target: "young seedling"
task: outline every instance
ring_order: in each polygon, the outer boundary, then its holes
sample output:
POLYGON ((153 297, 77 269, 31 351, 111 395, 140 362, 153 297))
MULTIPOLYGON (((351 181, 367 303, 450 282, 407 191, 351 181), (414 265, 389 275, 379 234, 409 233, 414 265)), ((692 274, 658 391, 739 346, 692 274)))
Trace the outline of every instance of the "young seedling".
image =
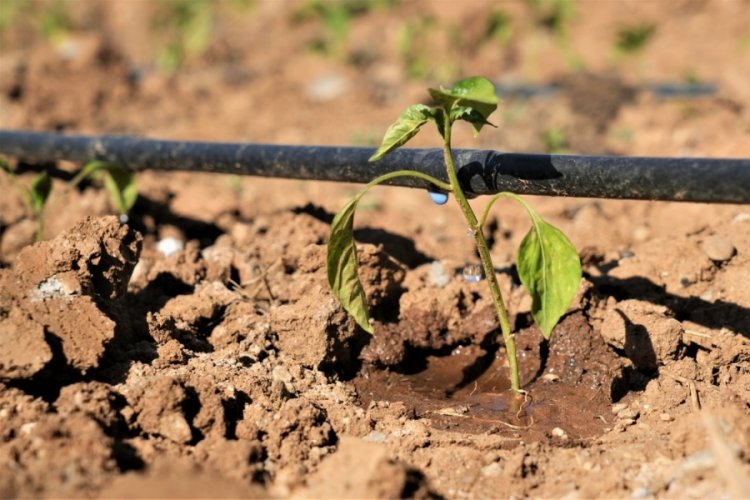
POLYGON ((69 187, 73 188, 87 178, 103 174, 103 184, 109 195, 112 204, 119 213, 121 217, 126 216, 137 200, 138 194, 134 173, 116 164, 100 161, 93 161, 86 164, 82 170, 70 181, 69 187))
POLYGON ((469 232, 474 238, 494 304, 507 351, 510 370, 511 389, 517 393, 522 393, 514 336, 490 255, 489 248, 482 230, 493 204, 500 198, 510 198, 520 203, 530 216, 532 227, 519 246, 517 257, 517 269, 521 281, 532 297, 532 316, 546 339, 550 338, 553 329, 570 305, 578 289, 581 277, 580 260, 573 245, 562 232, 545 221, 521 198, 514 193, 502 192, 492 197, 479 220, 468 202, 459 180, 451 149, 451 135, 453 124, 461 120, 471 124, 477 135, 497 107, 498 100, 492 83, 483 77, 472 77, 457 82, 452 88, 428 89, 437 105, 431 107, 423 104, 410 105, 388 129, 380 146, 369 161, 376 161, 403 145, 416 135, 424 123, 433 122, 443 140, 444 161, 450 183, 446 183, 420 172, 405 170, 388 173, 373 180, 345 205, 332 221, 327 260, 327 273, 330 286, 344 308, 365 331, 374 333, 369 314, 363 287, 358 277, 358 263, 353 233, 354 213, 361 198, 373 186, 400 176, 410 176, 426 181, 437 194, 432 197, 439 203, 445 202, 447 193, 453 193, 469 227, 469 232))
MULTIPOLYGON (((101 161, 91 161, 67 184, 67 190, 73 189, 87 178, 102 175, 104 186, 108 193, 113 206, 119 213, 122 220, 127 220, 127 215, 137 200, 138 193, 134 173, 118 165, 101 161)), ((13 170, 4 160, 0 159, 0 169, 6 173, 19 194, 30 215, 37 223, 36 240, 41 241, 44 235, 44 211, 47 206, 54 206, 61 199, 59 195, 55 197, 48 203, 52 187, 51 177, 46 170, 39 173, 34 176, 28 186, 23 185, 18 179, 13 170)))
POLYGON ((40 242, 43 238, 44 230, 43 212, 51 191, 52 185, 51 178, 46 170, 35 175, 28 186, 23 185, 16 176, 15 173, 5 161, 0 159, 0 169, 7 173, 9 178, 19 194, 29 214, 37 222, 36 240, 40 242))

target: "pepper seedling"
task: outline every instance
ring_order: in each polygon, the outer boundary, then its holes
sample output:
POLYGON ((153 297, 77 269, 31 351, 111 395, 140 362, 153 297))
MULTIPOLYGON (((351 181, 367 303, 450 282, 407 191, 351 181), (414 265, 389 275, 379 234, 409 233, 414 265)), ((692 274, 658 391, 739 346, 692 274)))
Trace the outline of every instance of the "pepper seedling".
POLYGON ((3 170, 9 177, 12 184, 16 189, 20 196, 22 201, 31 217, 36 221, 37 227, 35 237, 37 241, 43 240, 44 229, 43 212, 51 191, 52 183, 49 173, 45 170, 35 175, 28 186, 21 184, 12 168, 4 160, 0 159, 0 170, 3 170))
POLYGON ((487 119, 497 109, 498 101, 493 83, 482 77, 471 77, 459 81, 450 88, 428 89, 436 105, 415 104, 407 107, 387 130, 380 146, 369 160, 376 161, 405 144, 428 122, 434 123, 443 141, 443 155, 449 184, 417 171, 405 170, 390 172, 371 181, 339 211, 332 222, 327 257, 327 277, 333 293, 361 328, 372 334, 374 330, 371 324, 364 290, 358 276, 358 263, 353 231, 354 213, 361 198, 372 187, 396 177, 408 176, 420 179, 431 185, 432 198, 440 204, 447 200, 447 193, 453 193, 469 227, 469 232, 474 238, 494 304, 508 356, 511 390, 522 394, 514 334, 511 330, 509 316, 502 297, 486 239, 482 231, 491 208, 499 198, 509 198, 520 203, 530 216, 532 225, 517 250, 517 269, 521 282, 532 297, 531 312, 545 339, 549 339, 553 329, 570 305, 578 289, 582 274, 578 254, 569 239, 558 229, 543 220, 527 202, 514 193, 502 192, 492 197, 479 220, 469 204, 458 178, 451 147, 451 132, 455 121, 466 121, 473 127, 475 137, 485 125, 492 125, 487 119))
POLYGON ((69 187, 75 187, 87 178, 106 173, 103 177, 103 184, 109 195, 112 204, 119 213, 121 217, 126 216, 137 200, 138 194, 137 185, 135 179, 135 174, 131 171, 119 165, 113 163, 96 160, 87 163, 75 177, 70 182, 69 187))
MULTIPOLYGON (((74 188, 87 178, 103 174, 102 182, 109 195, 112 205, 119 213, 122 220, 126 220, 127 215, 137 200, 138 193, 134 173, 116 164, 100 161, 92 161, 85 165, 67 185, 66 189, 69 190, 74 188)), ((0 170, 4 171, 9 177, 11 182, 18 192, 29 214, 37 222, 36 241, 42 241, 44 233, 44 220, 43 213, 48 203, 52 189, 52 181, 48 171, 44 170, 35 175, 27 186, 21 183, 8 163, 0 158, 0 170)), ((53 206, 61 199, 57 195, 48 205, 53 206)))

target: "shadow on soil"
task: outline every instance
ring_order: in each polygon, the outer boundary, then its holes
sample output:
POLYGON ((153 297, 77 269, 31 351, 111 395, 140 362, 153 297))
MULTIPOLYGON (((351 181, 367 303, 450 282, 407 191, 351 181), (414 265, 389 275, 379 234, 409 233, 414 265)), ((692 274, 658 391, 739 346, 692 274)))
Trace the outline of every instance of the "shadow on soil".
POLYGON ((150 225, 156 227, 167 225, 178 227, 184 233, 186 240, 197 239, 200 243, 201 249, 211 245, 224 231, 214 224, 175 214, 169 207, 168 203, 153 200, 140 193, 131 213, 130 225, 135 229, 143 234, 153 233, 143 222, 146 216, 154 220, 150 225))
POLYGON ((750 309, 733 303, 720 300, 710 302, 697 297, 682 297, 667 292, 660 286, 646 278, 638 277, 619 279, 608 276, 595 277, 586 276, 595 286, 595 293, 604 297, 611 296, 618 300, 634 299, 643 300, 666 307, 673 311, 677 320, 683 321, 688 320, 712 329, 727 328, 750 339, 750 309))

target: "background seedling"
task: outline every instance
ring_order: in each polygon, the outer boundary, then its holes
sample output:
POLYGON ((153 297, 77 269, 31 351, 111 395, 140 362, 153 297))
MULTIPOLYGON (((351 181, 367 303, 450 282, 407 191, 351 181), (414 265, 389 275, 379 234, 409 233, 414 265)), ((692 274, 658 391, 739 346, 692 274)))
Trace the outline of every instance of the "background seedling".
POLYGON ((646 22, 623 27, 618 30, 615 45, 616 50, 622 54, 632 54, 643 49, 655 32, 656 28, 654 24, 646 22))
POLYGON ((39 20, 39 29, 44 38, 53 43, 63 40, 68 34, 71 28, 72 24, 67 11, 65 4, 62 0, 55 0, 48 5, 44 9, 39 20))
POLYGON ((541 138, 544 144, 545 151, 552 154, 565 154, 569 152, 569 144, 564 130, 557 127, 553 127, 544 130, 541 135, 541 138))
MULTIPOLYGON (((542 219, 521 197, 509 192, 502 192, 492 197, 479 220, 468 202, 459 180, 451 148, 452 125, 457 121, 466 121, 473 127, 476 136, 485 125, 492 125, 487 120, 497 107, 498 102, 493 83, 482 77, 472 77, 457 82, 452 88, 428 89, 437 106, 418 104, 410 105, 388 129, 380 146, 369 161, 376 161, 402 146, 418 133, 421 127, 428 122, 434 123, 443 141, 443 155, 449 184, 421 172, 406 170, 391 172, 375 179, 353 197, 335 217, 332 223, 327 258, 327 273, 330 286, 344 308, 365 331, 375 333, 370 319, 364 290, 358 276, 358 264, 353 232, 354 213, 360 200, 371 187, 397 177, 408 176, 427 181, 432 193, 453 193, 474 238, 481 261, 481 268, 487 280, 508 354, 512 390, 518 393, 522 392, 514 336, 510 327, 509 316, 502 297, 487 243, 482 230, 493 204, 500 198, 509 198, 521 204, 531 217, 532 227, 518 248, 517 269, 521 281, 532 297, 532 316, 547 340, 551 336, 552 330, 569 306, 577 291, 581 277, 580 261, 572 244, 562 232, 542 219)), ((438 203, 446 201, 448 196, 441 194, 431 194, 432 199, 438 203)), ((479 272, 473 272, 472 277, 479 279, 479 272)))
POLYGON ((71 188, 78 185, 87 178, 96 176, 102 178, 102 182, 110 197, 111 202, 113 206, 119 213, 121 217, 127 215, 134 205, 137 199, 138 194, 135 173, 116 164, 100 161, 92 161, 85 165, 83 169, 71 180, 70 185, 71 188))
POLYGON ((9 175, 11 182, 18 192, 26 208, 30 215, 37 223, 36 240, 39 241, 43 239, 44 230, 43 219, 43 212, 51 191, 52 185, 51 178, 46 170, 39 173, 34 176, 28 186, 23 185, 15 174, 13 170, 4 160, 0 159, 0 168, 9 175))
POLYGON ((395 0, 308 0, 292 13, 291 18, 292 23, 299 23, 311 20, 317 20, 321 22, 324 29, 322 35, 311 42, 309 46, 312 50, 326 55, 343 56, 352 21, 356 17, 381 8, 388 8, 393 6, 395 0))
POLYGON ((485 31, 483 37, 483 41, 496 40, 503 45, 507 45, 512 38, 514 30, 513 28, 512 19, 507 13, 501 10, 493 10, 487 18, 486 22, 485 31))
POLYGON ((557 37, 561 39, 567 37, 568 29, 571 22, 577 15, 577 7, 574 0, 526 0, 527 5, 529 6, 537 23, 549 30, 557 37))
MULTIPOLYGON (((138 194, 134 173, 118 165, 100 161, 94 161, 85 165, 83 169, 69 182, 66 191, 76 187, 87 178, 100 177, 103 184, 109 195, 112 206, 116 209, 123 221, 127 221, 127 215, 136 202, 138 194)), ((52 189, 52 181, 49 173, 45 170, 35 175, 27 186, 20 182, 13 169, 4 160, 0 159, 0 169, 8 175, 11 182, 18 192, 30 216, 37 223, 36 240, 41 241, 44 235, 44 212, 49 200, 52 189)), ((53 205, 60 201, 60 197, 58 196, 48 204, 53 205)))
POLYGON ((209 0, 160 0, 157 4, 157 11, 153 21, 153 27, 155 32, 161 33, 165 36, 164 45, 157 59, 158 66, 165 71, 174 71, 184 64, 188 58, 204 53, 209 44, 213 29, 213 3, 209 0))

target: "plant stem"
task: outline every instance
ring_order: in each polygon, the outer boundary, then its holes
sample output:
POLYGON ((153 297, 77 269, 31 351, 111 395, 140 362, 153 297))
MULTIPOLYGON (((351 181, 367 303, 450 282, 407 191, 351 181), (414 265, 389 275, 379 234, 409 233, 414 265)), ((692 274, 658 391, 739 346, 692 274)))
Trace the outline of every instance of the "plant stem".
POLYGON ((443 152, 447 171, 453 190, 454 195, 474 237, 478 249, 484 272, 488 283, 495 307, 501 330, 506 347, 510 372, 511 389, 516 393, 521 393, 520 379, 515 342, 515 337, 511 332, 509 316, 502 297, 487 242, 474 212, 468 202, 458 179, 456 170, 452 155, 451 142, 451 124, 447 112, 445 112, 443 136, 444 142, 443 152))
POLYGON ((35 214, 34 218, 37 222, 37 226, 35 234, 35 242, 39 242, 44 240, 44 221, 41 213, 39 214, 35 214))

